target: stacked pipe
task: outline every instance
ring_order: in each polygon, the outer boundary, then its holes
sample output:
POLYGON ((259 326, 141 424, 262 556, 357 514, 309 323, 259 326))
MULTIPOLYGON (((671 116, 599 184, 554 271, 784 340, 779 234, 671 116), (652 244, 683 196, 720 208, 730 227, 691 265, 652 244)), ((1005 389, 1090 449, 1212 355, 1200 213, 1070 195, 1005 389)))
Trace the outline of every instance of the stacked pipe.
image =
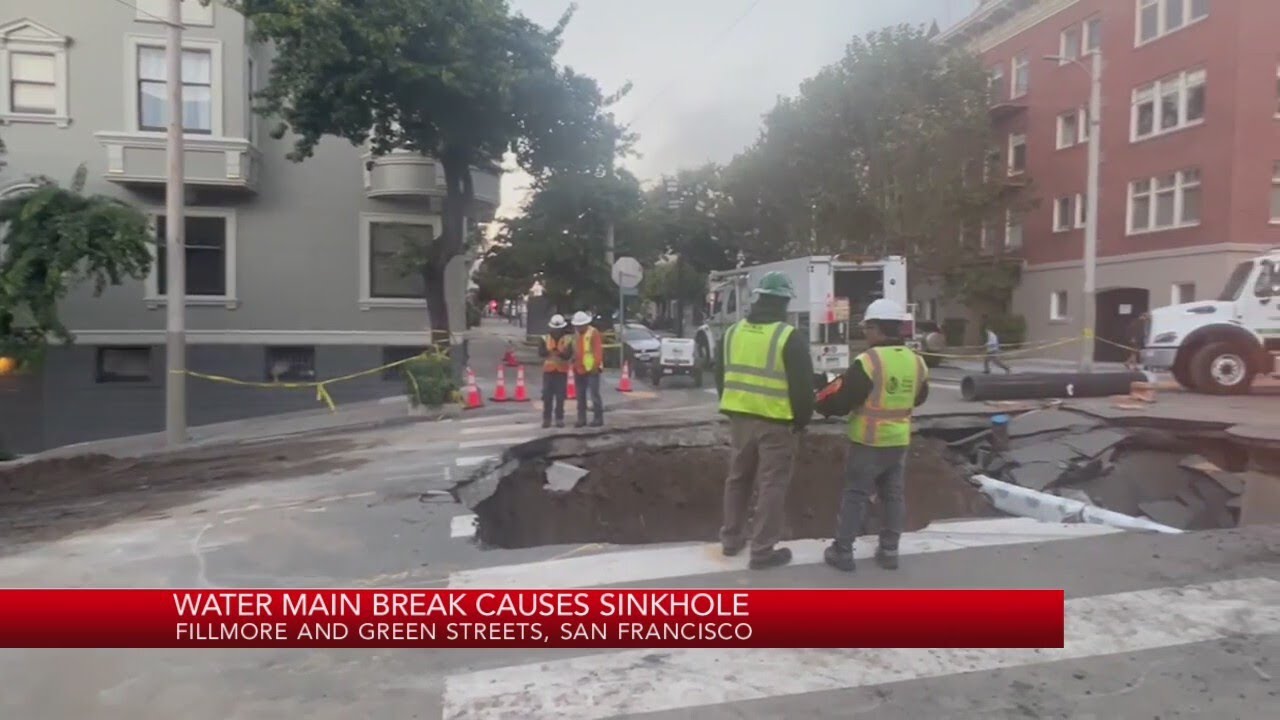
POLYGON ((968 375, 961 381, 961 394, 967 401, 1105 397, 1130 394, 1133 382, 1149 382, 1150 378, 1143 372, 1109 372, 1105 373, 1064 373, 993 375, 968 375))

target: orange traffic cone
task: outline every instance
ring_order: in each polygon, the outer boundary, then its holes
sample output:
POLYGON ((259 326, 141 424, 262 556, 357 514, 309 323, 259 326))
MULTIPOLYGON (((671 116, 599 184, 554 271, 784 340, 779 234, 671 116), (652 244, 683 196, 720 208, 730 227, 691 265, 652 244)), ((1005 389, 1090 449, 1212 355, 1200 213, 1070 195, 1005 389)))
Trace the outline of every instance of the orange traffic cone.
POLYGON ((530 400, 527 391, 525 380, 525 374, 523 365, 518 366, 515 394, 513 400, 515 402, 529 402, 530 400))
POLYGON ((576 400, 577 398, 575 375, 572 365, 569 369, 567 377, 567 389, 566 400, 576 400))
POLYGON ((508 348, 504 354, 503 363, 508 367, 515 367, 519 365, 519 363, 511 343, 508 343, 508 348))
POLYGON ((505 402, 510 401, 506 394, 505 381, 505 369, 500 363, 498 370, 497 382, 494 395, 490 397, 492 402, 505 402))
POLYGON ((465 401, 464 410, 477 409, 483 407, 481 394, 477 385, 474 373, 469 366, 467 367, 466 378, 466 386, 464 390, 465 396, 465 401))
POLYGON ((629 366, 629 362, 624 361, 621 380, 617 389, 620 392, 628 393, 633 391, 631 376, 629 366))

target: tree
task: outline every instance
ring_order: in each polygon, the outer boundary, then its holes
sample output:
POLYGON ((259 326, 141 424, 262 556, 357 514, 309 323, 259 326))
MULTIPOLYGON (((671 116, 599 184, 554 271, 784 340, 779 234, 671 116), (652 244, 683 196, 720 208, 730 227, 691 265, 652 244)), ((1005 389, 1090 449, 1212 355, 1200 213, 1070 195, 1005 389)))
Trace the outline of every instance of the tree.
POLYGON ((471 168, 494 168, 508 151, 537 180, 563 167, 606 169, 628 137, 605 110, 610 101, 593 80, 558 66, 554 59, 573 8, 548 30, 510 11, 507 0, 328 0, 319 3, 290 0, 229 0, 252 23, 257 39, 272 42, 276 53, 267 88, 260 92, 258 112, 281 119, 275 136, 291 131, 296 137, 291 158, 299 162, 311 156, 322 135, 334 135, 369 147, 378 156, 399 148, 432 156, 443 166, 446 186, 441 234, 425 248, 418 268, 425 280, 428 312, 434 330, 450 328, 443 279, 449 260, 463 252, 463 226, 474 201, 471 168))
POLYGON ((46 177, 35 178, 38 187, 0 201, 0 227, 6 228, 0 256, 0 355, 26 361, 38 361, 50 336, 68 342, 74 340, 58 317, 58 303, 74 286, 90 280, 97 295, 109 285, 119 285, 125 278, 144 279, 151 268, 154 239, 145 214, 121 201, 103 196, 82 194, 86 176, 85 166, 79 167, 70 188, 64 188, 46 177))

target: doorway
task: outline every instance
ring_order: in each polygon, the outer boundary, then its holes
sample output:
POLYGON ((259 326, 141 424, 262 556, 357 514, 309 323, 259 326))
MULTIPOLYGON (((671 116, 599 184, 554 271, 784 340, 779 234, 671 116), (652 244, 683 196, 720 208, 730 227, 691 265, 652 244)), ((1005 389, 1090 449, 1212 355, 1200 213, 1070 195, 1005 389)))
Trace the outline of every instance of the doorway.
POLYGON ((1101 341, 1095 343, 1094 360, 1100 362, 1124 362, 1128 355, 1127 351, 1111 343, 1128 346, 1132 345, 1131 328, 1138 317, 1150 309, 1150 294, 1148 290, 1140 288, 1117 288, 1098 292, 1096 301, 1097 307, 1096 334, 1101 341))

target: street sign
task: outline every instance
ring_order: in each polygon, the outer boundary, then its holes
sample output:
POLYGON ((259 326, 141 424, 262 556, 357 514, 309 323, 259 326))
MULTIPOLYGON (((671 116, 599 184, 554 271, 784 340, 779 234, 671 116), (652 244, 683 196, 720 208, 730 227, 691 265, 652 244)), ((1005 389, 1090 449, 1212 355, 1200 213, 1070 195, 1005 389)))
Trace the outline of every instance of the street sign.
POLYGON ((612 268, 611 276, 616 285, 623 289, 637 288, 644 276, 643 270, 639 262, 631 257, 622 257, 617 259, 612 268))

